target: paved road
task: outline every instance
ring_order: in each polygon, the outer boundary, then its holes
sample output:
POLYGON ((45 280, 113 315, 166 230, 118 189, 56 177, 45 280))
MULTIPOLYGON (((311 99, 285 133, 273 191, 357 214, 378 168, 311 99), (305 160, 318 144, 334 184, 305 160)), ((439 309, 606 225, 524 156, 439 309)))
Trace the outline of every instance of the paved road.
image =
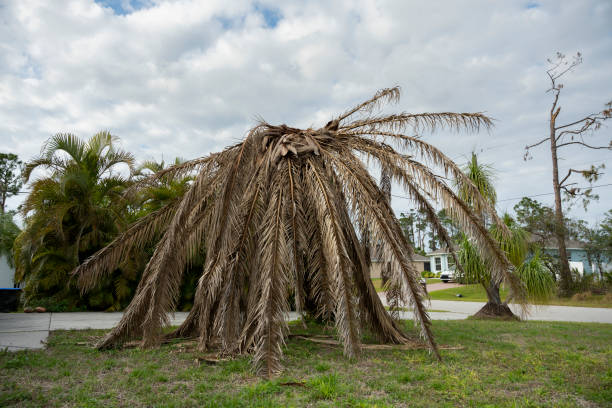
MULTIPOLYGON (((44 342, 52 330, 88 329, 110 329, 121 319, 122 313, 86 312, 80 313, 33 313, 29 314, 19 313, 0 313, 0 349, 7 349, 12 351, 26 349, 39 349, 44 347, 44 342)), ((526 319, 531 320, 612 323, 612 308, 592 308, 557 306, 539 306, 532 308, 531 313, 526 319)), ((484 304, 475 302, 445 301, 432 300, 429 305, 431 318, 435 320, 452 320, 463 319, 473 314, 481 308, 484 304)), ((172 325, 179 325, 185 318, 187 313, 177 312, 172 320, 172 325)), ((401 312, 401 318, 412 319, 412 312, 401 312)), ((288 315, 288 320, 294 320, 298 318, 297 314, 293 312, 288 315)), ((518 314, 518 309, 514 306, 510 307, 518 314)), ((384 304, 386 298, 381 296, 384 304)))
MULTIPOLYGON (((529 307, 529 315, 522 317, 527 320, 583 322, 612 323, 612 308, 600 308, 557 306, 548 306, 541 305, 529 307)), ((431 311, 430 315, 433 320, 454 320, 463 319, 476 313, 485 304, 478 302, 432 300, 426 303, 431 311)), ((404 319, 412 319, 412 312, 401 312, 400 317, 404 319)), ((510 306, 514 313, 520 316, 520 308, 511 304, 510 306)), ((382 302, 386 305, 386 297, 381 293, 382 302)))

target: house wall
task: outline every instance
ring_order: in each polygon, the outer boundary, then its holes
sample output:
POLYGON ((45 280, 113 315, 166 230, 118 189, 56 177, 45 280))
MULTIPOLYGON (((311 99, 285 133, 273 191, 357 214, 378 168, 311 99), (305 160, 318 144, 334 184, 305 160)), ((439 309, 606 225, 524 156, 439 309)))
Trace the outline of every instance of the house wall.
POLYGON ((444 272, 449 270, 448 261, 448 254, 437 254, 439 255, 434 255, 430 256, 431 271, 436 273, 439 272, 444 272), (436 258, 440 258, 441 260, 441 269, 439 270, 437 269, 436 264, 436 258))
POLYGON ((568 254, 569 258, 569 261, 576 262, 582 262, 583 264, 585 274, 592 274, 593 270, 592 266, 589 262, 585 250, 570 249, 568 254))
POLYGON ((425 262, 423 261, 414 261, 416 262, 412 262, 413 266, 415 267, 418 272, 422 272, 425 270, 424 265, 425 262))
MULTIPOLYGON (((581 262, 583 265, 583 270, 585 274, 593 274, 593 266, 588 262, 588 258, 584 249, 568 248, 567 250, 569 261, 574 262, 581 262)), ((543 252, 553 257, 558 258, 558 250, 555 248, 544 248, 543 252)))
POLYGON ((14 270, 9 265, 6 258, 2 255, 0 255, 0 288, 13 288, 14 286, 13 282, 14 278, 14 270))
MULTIPOLYGON (((371 265, 370 272, 371 279, 372 278, 381 278, 382 265, 383 263, 379 261, 373 261, 371 265)), ((414 261, 416 262, 412 262, 413 266, 416 268, 419 273, 423 271, 424 271, 424 262, 420 261, 414 261)))

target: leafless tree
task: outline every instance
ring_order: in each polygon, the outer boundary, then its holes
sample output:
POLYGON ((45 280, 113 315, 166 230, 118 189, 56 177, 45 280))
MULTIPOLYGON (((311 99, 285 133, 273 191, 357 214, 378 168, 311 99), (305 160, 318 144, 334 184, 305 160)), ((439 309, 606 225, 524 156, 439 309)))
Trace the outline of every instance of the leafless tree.
POLYGON ((590 183, 596 181, 605 165, 595 166, 585 169, 579 169, 569 168, 564 176, 560 178, 558 160, 559 149, 578 146, 589 149, 605 149, 612 150, 612 140, 606 145, 599 145, 585 139, 601 128, 604 121, 612 118, 612 101, 608 102, 602 111, 589 114, 577 120, 564 124, 557 124, 557 119, 561 109, 559 99, 563 86, 559 79, 582 63, 582 56, 579 52, 569 61, 564 54, 558 52, 554 60, 548 59, 550 66, 546 72, 552 85, 547 91, 553 95, 553 101, 550 111, 549 135, 536 143, 526 146, 524 160, 530 159, 530 149, 543 144, 549 144, 552 158, 553 187, 555 198, 555 233, 558 244, 560 263, 560 276, 561 284, 560 291, 562 295, 571 295, 571 286, 572 280, 569 265, 566 244, 567 234, 565 228, 561 193, 564 192, 567 200, 582 198, 585 209, 590 199, 598 199, 591 189, 578 187, 576 182, 572 182, 571 176, 579 174, 590 183))

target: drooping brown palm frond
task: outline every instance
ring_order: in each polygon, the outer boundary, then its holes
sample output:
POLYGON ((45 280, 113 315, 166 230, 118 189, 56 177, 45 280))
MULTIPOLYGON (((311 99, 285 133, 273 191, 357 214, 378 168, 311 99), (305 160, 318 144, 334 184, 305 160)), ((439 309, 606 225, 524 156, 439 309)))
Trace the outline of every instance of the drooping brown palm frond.
MULTIPOLYGON (((365 325, 384 342, 405 343, 409 338, 385 310, 371 282, 367 242, 360 241, 358 235, 377 246, 385 263, 389 264, 390 284, 397 288, 399 300, 412 306, 423 337, 439 359, 416 269, 412 265, 413 248, 404 236, 387 199, 360 157, 368 157, 384 168, 391 179, 401 184, 413 200, 435 221, 434 202, 438 202, 479 245, 483 257, 490 259, 507 275, 513 273, 507 260, 478 218, 433 169, 439 169, 451 176, 461 177, 461 169, 436 148, 416 137, 396 133, 401 129, 419 130, 440 127, 476 129, 491 127, 491 120, 483 114, 430 113, 424 114, 372 115, 382 104, 399 99, 399 88, 384 90, 319 129, 302 129, 261 123, 251 130, 244 141, 221 152, 177 166, 151 176, 148 181, 194 169, 199 172, 190 188, 180 200, 142 220, 113 242, 110 247, 94 255, 75 271, 84 286, 90 286, 138 241, 147 241, 156 233, 161 237, 143 275, 137 293, 120 322, 99 344, 100 349, 116 346, 129 339, 142 336, 144 346, 159 344, 164 326, 176 303, 183 269, 194 251, 203 246, 206 250, 206 262, 199 280, 192 310, 185 321, 171 336, 199 337, 199 348, 204 349, 219 341, 224 353, 253 353, 258 372, 269 377, 281 369, 282 346, 287 333, 286 316, 289 310, 288 298, 293 293, 297 309, 334 321, 346 355, 355 357, 360 351, 360 334, 365 325)), ((484 210, 493 210, 484 199, 474 194, 484 210)), ((446 237, 442 224, 433 222, 442 237, 446 237)))

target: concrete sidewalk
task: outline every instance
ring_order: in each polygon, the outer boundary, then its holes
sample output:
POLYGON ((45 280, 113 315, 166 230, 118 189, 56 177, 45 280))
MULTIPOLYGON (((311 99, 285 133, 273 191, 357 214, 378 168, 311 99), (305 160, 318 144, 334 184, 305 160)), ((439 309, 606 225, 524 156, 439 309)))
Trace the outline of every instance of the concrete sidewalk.
MULTIPOLYGON (((73 313, 0 313, 0 349, 7 349, 11 351, 26 349, 37 349, 44 348, 44 343, 51 330, 111 329, 120 321, 123 313, 85 312, 77 312, 73 313)), ((177 312, 171 320, 171 325, 178 325, 183 322, 187 315, 187 312, 177 312)))
MULTIPOLYGON (((33 313, 29 314, 19 313, 0 313, 0 349, 16 350, 44 348, 44 343, 51 330, 111 329, 121 320, 122 313, 86 312, 75 313, 33 313)), ((612 309, 558 306, 533 306, 527 320, 612 323, 612 309)), ((464 319, 479 310, 485 304, 477 302, 445 301, 434 300, 427 304, 432 311, 430 315, 433 320, 453 320, 464 319)), ((177 325, 183 322, 187 315, 187 312, 177 312, 171 320, 171 325, 177 325)), ((413 319, 412 311, 400 312, 401 319, 413 319)), ((298 319, 297 313, 291 312, 287 317, 289 321, 298 319)), ((518 308, 511 304, 512 309, 518 314, 518 308)), ((383 293, 380 298, 387 303, 383 293)))

